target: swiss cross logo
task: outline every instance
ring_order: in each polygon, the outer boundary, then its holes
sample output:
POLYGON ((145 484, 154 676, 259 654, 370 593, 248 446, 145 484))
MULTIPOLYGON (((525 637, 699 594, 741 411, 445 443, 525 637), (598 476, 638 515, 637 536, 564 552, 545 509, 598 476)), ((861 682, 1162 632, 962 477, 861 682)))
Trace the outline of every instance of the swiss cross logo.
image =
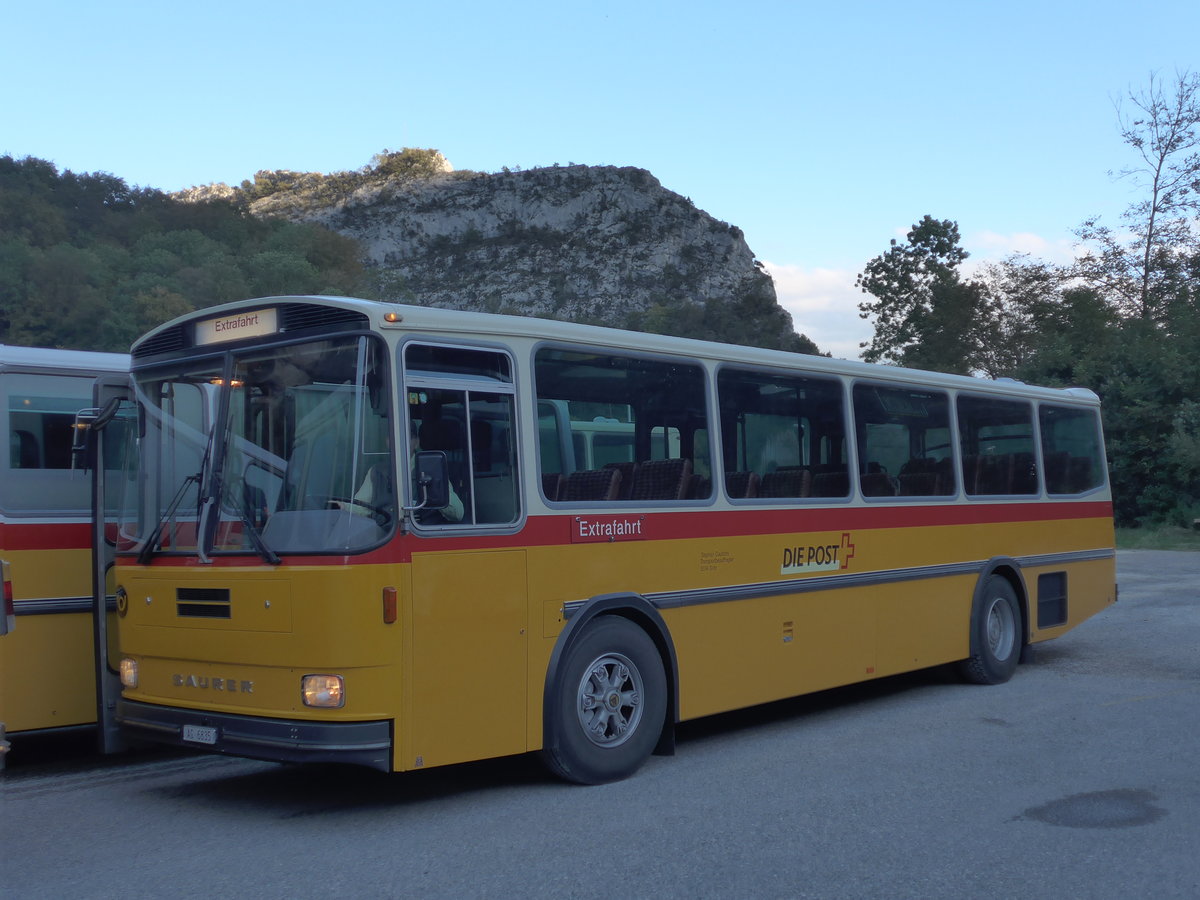
POLYGON ((840 546, 841 552, 841 569, 848 569, 850 561, 855 556, 855 546, 851 541, 851 533, 843 533, 841 537, 841 542, 840 546))

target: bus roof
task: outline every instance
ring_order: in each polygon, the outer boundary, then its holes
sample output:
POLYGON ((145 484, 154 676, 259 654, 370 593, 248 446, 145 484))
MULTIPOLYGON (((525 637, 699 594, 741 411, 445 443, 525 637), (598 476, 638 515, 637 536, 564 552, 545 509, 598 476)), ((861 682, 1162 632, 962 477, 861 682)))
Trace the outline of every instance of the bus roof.
POLYGON ((682 356, 700 360, 789 369, 800 367, 812 373, 838 375, 872 381, 912 383, 947 388, 1097 404, 1100 398, 1090 389, 1075 387, 1065 389, 1033 386, 1008 378, 992 379, 907 368, 641 332, 548 319, 419 306, 346 297, 313 295, 267 297, 222 304, 181 316, 152 330, 132 345, 134 354, 154 337, 183 323, 285 303, 313 303, 357 311, 366 316, 375 328, 386 331, 454 333, 466 335, 560 343, 578 343, 619 350, 682 356), (389 313, 398 317, 390 322, 383 318, 389 313))
POLYGON ((127 372, 130 367, 130 355, 115 353, 15 346, 0 344, 0 371, 31 371, 51 373, 89 374, 94 375, 104 372, 127 372))

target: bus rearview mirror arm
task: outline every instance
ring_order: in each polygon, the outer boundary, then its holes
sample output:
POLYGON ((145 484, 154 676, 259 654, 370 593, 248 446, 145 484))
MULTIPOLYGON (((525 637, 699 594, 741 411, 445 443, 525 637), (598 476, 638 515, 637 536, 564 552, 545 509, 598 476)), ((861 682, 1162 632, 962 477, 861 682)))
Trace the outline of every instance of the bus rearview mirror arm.
POLYGON ((420 502, 415 505, 403 507, 405 513, 410 519, 418 510, 429 509, 442 509, 449 505, 449 488, 448 459, 445 451, 420 451, 414 455, 413 474, 413 482, 420 494, 420 502))

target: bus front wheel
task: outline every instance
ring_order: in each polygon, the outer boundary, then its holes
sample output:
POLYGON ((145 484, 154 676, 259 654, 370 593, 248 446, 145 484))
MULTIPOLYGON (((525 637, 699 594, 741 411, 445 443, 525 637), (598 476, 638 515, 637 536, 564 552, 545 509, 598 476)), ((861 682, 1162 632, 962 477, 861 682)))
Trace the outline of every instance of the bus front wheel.
POLYGON ((998 684, 1008 681, 1014 673, 1019 660, 1022 645, 1020 604, 1012 584, 1003 576, 993 575, 988 578, 973 605, 970 628, 970 656, 959 664, 959 670, 965 680, 978 684, 998 684))
POLYGON ((550 769, 563 778, 581 784, 599 784, 628 777, 644 763, 658 742, 666 712, 666 681, 662 660, 654 643, 641 628, 621 616, 604 615, 591 622, 563 659, 557 690, 547 717, 547 733, 543 756, 550 769))

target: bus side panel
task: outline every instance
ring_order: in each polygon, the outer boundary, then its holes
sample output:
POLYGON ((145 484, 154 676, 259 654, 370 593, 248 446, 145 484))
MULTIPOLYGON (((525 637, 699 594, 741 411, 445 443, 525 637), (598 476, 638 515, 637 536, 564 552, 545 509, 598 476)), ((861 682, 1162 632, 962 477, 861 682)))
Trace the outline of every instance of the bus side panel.
POLYGON ((876 589, 879 634, 880 639, 876 674, 881 677, 898 674, 966 658, 970 652, 969 633, 973 593, 977 582, 975 574, 890 584, 876 589))
MULTIPOLYGON (((971 607, 977 582, 989 559, 1111 549, 1111 524, 1106 518, 1059 519, 1051 521, 1023 521, 746 535, 733 534, 691 539, 637 540, 562 545, 531 550, 530 584, 531 624, 541 623, 547 655, 562 625, 561 606, 603 593, 668 594, 659 604, 677 650, 680 680, 680 718, 686 719, 960 660, 968 656, 971 607), (697 590, 707 592, 676 602, 669 594, 697 590), (742 599, 721 597, 722 586, 741 590, 742 599), (797 593, 779 593, 779 585, 795 579, 797 593), (747 587, 767 584, 769 592, 755 598, 747 587), (858 578, 853 587, 842 587, 841 578, 858 578)), ((1112 599, 1111 559, 1072 563, 1070 622, 1044 636, 1062 633, 1104 607, 1112 599)), ((530 718, 542 682, 530 676, 530 718)), ((531 672, 544 672, 544 657, 530 658, 531 672)), ((659 524, 647 517, 644 530, 652 535, 659 524)))
POLYGON ((88 613, 21 615, 14 631, 0 640, 0 722, 4 722, 9 733, 93 724, 96 719, 96 706, 92 616, 88 613))
MULTIPOLYGON (((12 586, 18 615, 15 630, 0 641, 0 718, 9 733, 93 724, 96 720, 96 704, 92 614, 85 612, 22 614, 23 601, 60 598, 76 600, 90 597, 90 554, 84 550, 64 547, 57 549, 30 549, 1 551, 11 564, 12 586)), ((59 540, 69 526, 21 525, 5 524, 9 534, 18 527, 36 535, 59 540)))
POLYGON ((498 551, 417 553, 413 554, 411 607, 412 669, 405 681, 411 715, 403 725, 400 742, 408 756, 395 767, 403 769, 438 765, 522 753, 527 749, 526 697, 519 687, 527 683, 529 608, 525 550, 498 551))
POLYGON ((677 648, 680 679, 680 719, 690 719, 872 678, 875 670, 876 624, 872 591, 857 589, 837 592, 836 598, 816 593, 697 606, 664 612, 677 648))
POLYGON ((1058 637, 1088 618, 1116 602, 1116 582, 1115 559, 1093 561, 1026 569, 1024 573, 1029 594, 1030 642, 1038 642, 1058 637), (1049 625, 1039 628, 1038 615, 1039 576, 1046 575, 1053 577, 1061 574, 1065 576, 1067 621, 1060 625, 1049 625))
MULTIPOLYGON (((873 677, 876 651, 876 598, 871 590, 837 590, 743 599, 659 604, 677 652, 680 683, 680 719, 692 718, 873 677)), ((562 626, 561 606, 603 594, 627 592, 644 595, 683 590, 702 590, 779 581, 787 554, 795 554, 799 546, 818 548, 829 564, 819 574, 837 570, 842 533, 762 536, 729 535, 691 539, 584 543, 542 548, 531 555, 530 588, 532 608, 540 614, 545 656, 530 662, 543 676, 529 686, 531 710, 544 684, 545 661, 562 626)))

